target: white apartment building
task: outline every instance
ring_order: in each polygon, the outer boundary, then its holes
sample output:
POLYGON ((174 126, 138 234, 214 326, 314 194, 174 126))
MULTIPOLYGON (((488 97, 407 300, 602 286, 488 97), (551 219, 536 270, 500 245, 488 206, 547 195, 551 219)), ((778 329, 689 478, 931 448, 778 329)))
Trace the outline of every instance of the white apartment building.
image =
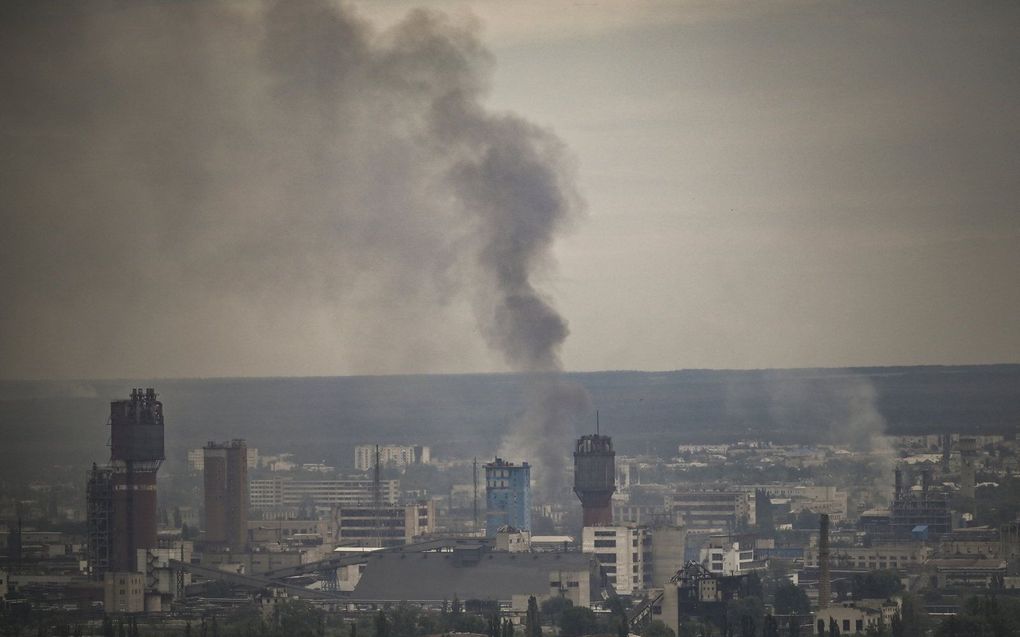
POLYGON ((293 454, 287 453, 276 456, 271 456, 260 458, 260 464, 273 472, 287 472, 292 471, 299 466, 293 460, 293 454))
MULTIPOLYGON (((431 460, 430 447, 414 445, 378 445, 379 461, 382 466, 390 466, 403 467, 415 464, 429 464, 431 460)), ((363 471, 374 469, 375 461, 376 445, 360 445, 355 447, 355 469, 363 471)))
POLYGON ((699 562, 712 573, 729 576, 742 574, 753 570, 754 554, 753 548, 741 548, 739 542, 722 542, 710 541, 708 545, 699 550, 699 562))
POLYGON ((631 595, 648 587, 651 577, 651 534, 646 526, 595 526, 582 528, 582 553, 594 555, 607 575, 608 582, 615 587, 618 595, 631 595))
POLYGON ((204 450, 200 447, 195 449, 191 449, 187 451, 187 459, 188 467, 190 471, 200 472, 204 470, 204 450))
POLYGON ((333 473, 337 470, 334 466, 323 464, 325 463, 301 463, 301 469, 302 471, 327 474, 333 473))
MULTIPOLYGON (((204 449, 201 448, 187 450, 187 461, 189 470, 197 472, 204 471, 204 449)), ((246 448, 247 456, 246 461, 248 469, 254 469, 258 467, 259 461, 259 453, 257 448, 246 448)))
MULTIPOLYGON (((278 507, 297 507, 310 500, 317 506, 347 505, 372 502, 374 498, 374 487, 372 479, 360 478, 312 480, 296 480, 285 477, 250 480, 250 506, 254 509, 268 509, 278 507)), ((383 503, 396 505, 400 496, 399 480, 381 480, 380 485, 380 497, 383 503)))

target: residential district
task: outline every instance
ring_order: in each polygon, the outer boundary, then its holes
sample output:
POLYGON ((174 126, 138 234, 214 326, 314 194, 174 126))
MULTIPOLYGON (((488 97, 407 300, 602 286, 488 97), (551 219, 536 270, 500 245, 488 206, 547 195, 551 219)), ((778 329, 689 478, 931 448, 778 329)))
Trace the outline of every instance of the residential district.
POLYGON ((611 437, 598 431, 576 439, 563 475, 534 481, 528 458, 450 458, 440 445, 380 443, 355 447, 352 465, 340 468, 278 450, 264 454, 241 439, 213 441, 188 451, 175 475, 158 475, 165 458, 163 406, 154 389, 137 389, 110 404, 109 454, 84 474, 54 471, 50 483, 5 484, 0 494, 0 631, 12 635, 335 635, 373 637, 473 634, 498 636, 671 635, 1009 635, 1020 628, 1019 453, 1015 437, 947 434, 881 438, 864 448, 782 445, 760 440, 685 446, 644 456, 616 455, 611 437))

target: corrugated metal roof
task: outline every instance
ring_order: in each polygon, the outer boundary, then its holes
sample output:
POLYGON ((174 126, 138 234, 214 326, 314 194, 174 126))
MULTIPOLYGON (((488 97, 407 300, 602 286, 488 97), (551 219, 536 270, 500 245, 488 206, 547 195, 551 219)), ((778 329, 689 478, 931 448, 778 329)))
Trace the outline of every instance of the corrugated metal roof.
POLYGON ((352 594, 352 599, 379 600, 435 600, 452 599, 511 600, 513 595, 548 594, 550 581, 563 581, 559 573, 579 572, 590 573, 594 565, 592 557, 579 553, 514 553, 490 551, 463 559, 455 552, 406 554, 369 554, 364 573, 352 594))

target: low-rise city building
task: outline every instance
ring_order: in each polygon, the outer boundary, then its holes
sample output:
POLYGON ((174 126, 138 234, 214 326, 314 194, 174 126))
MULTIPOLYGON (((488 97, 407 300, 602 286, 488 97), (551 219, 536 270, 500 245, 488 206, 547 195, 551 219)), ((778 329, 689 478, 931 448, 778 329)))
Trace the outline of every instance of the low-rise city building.
POLYGON ((840 604, 827 606, 816 613, 815 618, 818 634, 828 634, 833 621, 842 635, 861 635, 870 630, 877 630, 883 621, 883 614, 881 610, 856 604, 852 602, 845 602, 840 604))

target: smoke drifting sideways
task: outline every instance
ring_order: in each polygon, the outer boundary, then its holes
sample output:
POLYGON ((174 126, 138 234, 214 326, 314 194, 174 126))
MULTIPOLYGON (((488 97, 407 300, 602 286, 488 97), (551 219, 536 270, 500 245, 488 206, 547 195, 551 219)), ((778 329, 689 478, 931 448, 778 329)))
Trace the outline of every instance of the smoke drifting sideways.
POLYGON ((772 389, 769 410, 773 422, 796 423, 798 427, 815 429, 826 442, 848 447, 855 455, 855 466, 860 475, 857 484, 870 484, 891 495, 893 488, 893 475, 896 459, 895 452, 887 437, 887 424, 879 408, 877 390, 870 379, 856 374, 789 380, 772 389))
POLYGON ((477 37, 477 25, 456 23, 441 14, 416 9, 390 29, 378 30, 345 7, 321 0, 255 3, 98 1, 73 4, 15 0, 0 7, 0 77, 6 98, 0 104, 0 202, 7 231, 0 236, 0 288, 6 310, 0 316, 0 354, 15 377, 114 375, 150 377, 210 368, 228 357, 260 370, 323 339, 336 343, 367 373, 427 368, 438 358, 455 359, 464 339, 450 309, 463 306, 487 344, 512 370, 529 374, 530 406, 507 441, 522 460, 533 453, 537 476, 560 474, 575 423, 589 406, 585 392, 561 379, 559 351, 569 329, 538 285, 550 270, 552 241, 582 213, 569 156, 556 136, 512 114, 491 112, 482 105, 494 62, 477 37))

